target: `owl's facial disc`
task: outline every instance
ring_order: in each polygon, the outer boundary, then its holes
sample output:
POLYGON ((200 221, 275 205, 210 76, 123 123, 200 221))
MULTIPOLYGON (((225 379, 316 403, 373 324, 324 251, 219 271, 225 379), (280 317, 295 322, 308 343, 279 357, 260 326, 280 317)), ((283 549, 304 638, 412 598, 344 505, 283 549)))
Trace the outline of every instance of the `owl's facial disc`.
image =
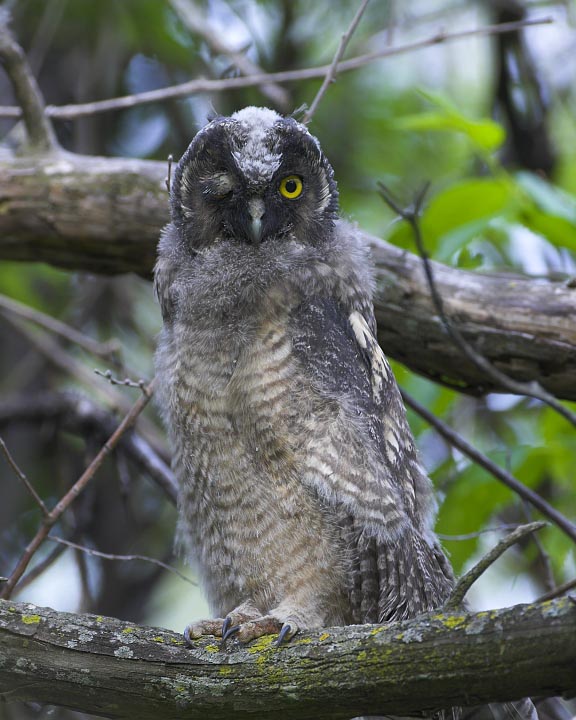
POLYGON ((172 206, 174 222, 189 228, 186 236, 193 247, 203 248, 222 241, 231 241, 256 247, 271 240, 293 239, 306 244, 315 244, 331 232, 338 210, 338 194, 331 167, 323 154, 317 141, 305 127, 268 109, 249 107, 229 117, 217 118, 197 134, 178 166, 173 183, 172 206))

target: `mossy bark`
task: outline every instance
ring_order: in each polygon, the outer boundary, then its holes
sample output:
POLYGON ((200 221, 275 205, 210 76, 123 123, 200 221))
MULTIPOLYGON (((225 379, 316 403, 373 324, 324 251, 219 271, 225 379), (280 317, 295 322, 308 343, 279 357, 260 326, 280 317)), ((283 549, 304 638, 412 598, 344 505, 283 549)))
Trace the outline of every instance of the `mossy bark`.
POLYGON ((357 626, 334 628, 300 635, 288 644, 277 649, 269 635, 243 648, 233 641, 223 650, 212 637, 197 642, 193 648, 185 647, 180 636, 166 630, 137 626, 109 618, 64 613, 10 601, 0 601, 0 692, 6 701, 25 700, 61 705, 108 717, 177 720, 208 718, 321 720, 390 713, 405 715, 448 706, 518 698, 527 695, 548 696, 576 692, 576 605, 567 598, 550 602, 477 613, 432 613, 411 621, 382 626, 357 626))

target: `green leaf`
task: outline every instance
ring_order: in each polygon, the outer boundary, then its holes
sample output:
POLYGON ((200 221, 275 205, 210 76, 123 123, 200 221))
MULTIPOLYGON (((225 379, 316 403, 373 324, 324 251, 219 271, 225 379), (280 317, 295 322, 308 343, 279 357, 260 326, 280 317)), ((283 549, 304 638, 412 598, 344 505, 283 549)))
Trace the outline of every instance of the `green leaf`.
MULTIPOLYGON (((484 178, 465 181, 454 185, 434 197, 424 212, 420 222, 425 249, 438 259, 446 261, 458 250, 464 247, 473 239, 481 235, 483 231, 493 219, 514 210, 517 196, 513 184, 505 179, 495 179, 484 178)), ((395 226, 392 233, 387 237, 388 241, 398 246, 415 250, 413 234, 407 223, 402 223, 395 226)))
POLYGON ((464 115, 444 97, 429 92, 419 91, 427 100, 436 107, 436 111, 407 115, 395 119, 390 126, 398 130, 421 131, 443 131, 460 132, 467 136, 476 147, 485 152, 492 152, 502 145, 505 139, 505 130, 501 125, 490 119, 472 120, 464 115))
POLYGON ((516 176, 518 185, 524 190, 528 199, 521 219, 524 225, 544 237, 555 246, 576 249, 576 198, 534 174, 523 172, 516 176))
POLYGON ((576 198, 572 195, 567 193, 540 177, 532 173, 525 172, 521 172, 516 175, 516 180, 540 210, 549 215, 561 218, 576 226, 576 198))

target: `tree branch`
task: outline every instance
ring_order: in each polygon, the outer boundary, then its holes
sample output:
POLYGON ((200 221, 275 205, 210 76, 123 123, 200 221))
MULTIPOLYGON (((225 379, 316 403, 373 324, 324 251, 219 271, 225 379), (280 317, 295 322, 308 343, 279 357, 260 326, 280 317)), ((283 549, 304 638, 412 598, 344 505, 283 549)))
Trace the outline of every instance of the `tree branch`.
POLYGON ((233 715, 238 720, 257 717, 264 720, 348 719, 356 715, 413 714, 434 708, 520 698, 529 694, 546 696, 576 692, 576 606, 566 598, 552 602, 477 613, 433 613, 414 620, 382 626, 356 626, 326 629, 300 635, 278 650, 270 635, 243 648, 232 642, 226 651, 220 651, 213 638, 203 638, 190 649, 184 648, 182 638, 172 632, 89 615, 72 615, 21 603, 0 602, 0 692, 6 701, 25 700, 64 705, 86 712, 117 718, 224 719, 233 715))
MULTIPOLYGON (((170 0, 170 5, 186 27, 193 33, 200 35, 206 42, 214 53, 227 56, 243 76, 266 74, 258 65, 250 60, 244 53, 234 50, 223 38, 222 34, 213 29, 207 19, 205 11, 199 9, 195 2, 191 0, 170 0)), ((275 83, 268 82, 260 85, 260 91, 284 111, 288 110, 290 95, 283 87, 275 83)))
POLYGON ((453 446, 496 478, 529 504, 535 508, 561 530, 569 538, 576 543, 576 525, 530 488, 526 486, 506 470, 495 463, 460 435, 418 402, 405 391, 401 389, 401 393, 404 403, 428 422, 443 437, 453 446))
POLYGON ((403 208, 397 204, 390 191, 383 182, 378 182, 382 197, 391 209, 410 225, 418 252, 423 264, 424 271, 435 310, 441 320, 447 334, 465 357, 471 362, 492 381, 512 393, 537 399, 547 404, 569 422, 576 427, 576 415, 567 408, 551 394, 545 391, 536 381, 520 382, 510 377, 498 369, 483 355, 464 339, 458 327, 452 324, 445 313, 443 298, 436 285, 431 262, 425 248, 419 220, 428 186, 427 184, 416 196, 413 204, 407 208, 403 208))
POLYGON ((367 7, 369 0, 362 0, 356 12, 348 29, 342 36, 335 54, 323 81, 321 86, 301 121, 305 124, 309 124, 318 106, 331 83, 335 81, 338 69, 338 65, 342 58, 349 42, 357 27, 367 7))
MULTIPOLYGON (((113 433, 118 423, 115 416, 97 405, 87 397, 75 392, 42 392, 32 396, 22 395, 5 398, 0 402, 0 428, 18 423, 40 423, 53 422, 62 430, 86 437, 90 437, 97 442, 102 442, 113 433)), ((172 503, 176 505, 177 493, 177 483, 170 469, 146 439, 137 432, 133 430, 122 436, 119 445, 135 464, 152 478, 172 503)))
MULTIPOLYGON (((170 219, 165 185, 166 163, 70 155, 58 159, 0 159, 0 259, 48 263, 69 269, 112 274, 131 271, 150 278, 160 229, 170 219)), ((431 262, 438 291, 442 294, 446 316, 459 327, 463 337, 499 369, 518 381, 536 381, 559 398, 576 401, 576 292, 566 283, 503 274, 466 271, 431 262)), ((442 322, 436 314, 419 257, 359 231, 371 244, 377 271, 378 288, 375 304, 379 340, 386 354, 425 376, 477 396, 492 391, 507 391, 464 356, 447 338, 442 322)))
POLYGON ((0 590, 0 597, 8 599, 25 571, 32 557, 45 540, 50 530, 64 512, 89 483, 106 458, 116 446, 128 429, 132 427, 140 414, 152 396, 154 380, 147 387, 143 389, 142 394, 105 443, 80 477, 48 514, 44 516, 42 523, 34 537, 28 545, 10 576, 0 590))
MULTIPOLYGON (((296 82, 308 79, 324 78, 330 70, 329 64, 319 67, 214 80, 201 78, 166 88, 95 102, 62 106, 47 106, 46 111, 48 116, 54 118, 69 119, 102 112, 115 111, 140 105, 165 101, 169 99, 185 97, 199 93, 212 93, 273 83, 296 82)), ((395 47, 387 47, 369 54, 355 57, 339 63, 336 68, 337 74, 357 69, 383 58, 398 55, 443 43, 475 36, 489 36, 502 33, 516 32, 519 28, 552 23, 552 18, 538 18, 514 22, 492 25, 451 33, 441 31, 425 39, 395 47)), ((20 107, 0 106, 0 117, 18 118, 21 114, 20 107)))
POLYGON ((547 523, 541 522, 534 522, 519 527, 505 537, 474 565, 471 569, 458 579, 447 602, 443 607, 444 610, 451 610, 459 608, 461 606, 468 591, 471 587, 492 564, 511 546, 527 536, 545 527, 547 523))
POLYGON ((15 40, 8 26, 9 22, 9 12, 3 7, 0 11, 0 62, 4 67, 12 84, 16 98, 19 104, 26 129, 30 148, 37 152, 48 152, 58 149, 58 144, 51 123, 46 116, 44 102, 38 86, 21 47, 15 40))

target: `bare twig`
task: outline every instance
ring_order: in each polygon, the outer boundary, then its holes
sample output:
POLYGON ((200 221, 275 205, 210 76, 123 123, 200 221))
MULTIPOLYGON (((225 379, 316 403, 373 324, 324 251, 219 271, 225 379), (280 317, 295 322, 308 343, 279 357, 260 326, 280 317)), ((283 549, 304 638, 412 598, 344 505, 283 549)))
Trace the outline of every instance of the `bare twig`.
MULTIPOLYGON (((62 429, 80 436, 92 438, 96 442, 101 442, 112 433, 116 426, 117 422, 113 414, 96 405, 91 399, 74 392, 45 392, 33 395, 23 395, 5 399, 0 404, 0 429, 8 423, 23 422, 44 423, 51 420, 62 429)), ((165 493, 170 501, 175 504, 177 497, 177 484, 173 474, 162 458, 143 436, 135 430, 124 435, 121 441, 121 445, 126 454, 141 469, 150 476, 165 493)))
POLYGON ((458 534, 450 534, 436 533, 437 537, 442 540, 451 541, 464 541, 477 538, 485 534, 496 532, 501 532, 510 530, 514 530, 521 526, 517 524, 504 524, 500 526, 488 528, 483 528, 474 532, 458 534))
POLYGON ((106 560, 117 561, 144 561, 162 568, 173 573, 190 584, 196 586, 199 584, 187 577, 176 568, 165 563, 157 559, 141 555, 121 555, 105 553, 64 539, 57 536, 48 535, 47 540, 55 542, 77 550, 88 555, 101 558, 106 560))
POLYGON ((576 427, 576 414, 571 411, 535 381, 525 382, 515 380, 496 368, 485 356, 475 350, 465 339, 459 330, 452 323, 445 313, 443 300, 437 289, 430 260, 424 246, 419 219, 428 185, 424 186, 417 194, 412 205, 403 209, 383 182, 378 182, 380 192, 386 204, 411 226, 418 252, 422 260, 429 289, 435 308, 446 332, 462 353, 483 372, 512 393, 532 397, 545 403, 576 427))
POLYGON ((11 81, 16 98, 19 104, 27 133, 30 147, 34 150, 40 152, 47 152, 57 150, 58 144, 51 123, 46 116, 44 102, 38 86, 28 64, 23 50, 13 37, 9 27, 9 12, 5 9, 0 7, 0 61, 4 67, 11 81))
MULTIPOLYGON (((8 322, 21 334, 52 364, 81 383, 89 386, 100 399, 113 409, 117 409, 123 412, 127 412, 131 406, 130 400, 110 386, 96 380, 93 372, 66 351, 56 342, 44 332, 35 332, 17 319, 9 315, 3 315, 4 320, 8 322)), ((141 430, 157 450, 162 446, 157 429, 147 418, 142 418, 141 425, 141 430)))
POLYGON ((4 455, 15 474, 25 486, 28 492, 41 509, 44 516, 48 516, 48 509, 24 473, 20 468, 9 451, 3 439, 0 437, 0 449, 4 455))
MULTIPOLYGON (((544 576, 544 583, 547 590, 553 592, 556 587, 556 583, 553 570, 551 559, 549 554, 546 550, 538 534, 533 534, 532 539, 536 546, 544 576)), ((527 521, 532 522, 532 507, 524 500, 523 505, 524 513, 527 521)))
POLYGON ((4 295, 0 295, 0 309, 9 312, 34 323, 72 343, 77 345, 93 355, 116 363, 115 358, 120 350, 120 343, 116 340, 112 340, 105 343, 101 343, 80 332, 74 328, 51 316, 32 308, 4 295))
POLYGON ((147 383, 147 381, 143 379, 139 379, 138 381, 134 381, 129 378, 125 378, 121 380, 113 376, 110 370, 102 371, 98 369, 94 369, 94 373, 108 380, 111 385, 117 385, 135 388, 138 388, 142 390, 147 383))
POLYGON ((548 592, 538 598, 535 602, 542 602, 551 600, 562 595, 566 593, 570 590, 576 587, 576 579, 572 579, 548 592))
POLYGON ((102 464, 107 456, 111 453, 127 430, 133 425, 152 396, 154 380, 147 387, 143 389, 143 393, 136 402, 81 476, 45 517, 41 526, 34 537, 25 550, 14 570, 0 592, 0 597, 5 599, 9 598, 14 588, 25 571, 32 557, 45 540, 51 528, 58 520, 62 514, 86 487, 102 464))
POLYGON ((29 585, 41 575, 55 562, 59 559, 66 549, 64 546, 57 545, 42 561, 38 563, 30 570, 26 574, 18 583, 18 591, 22 590, 29 585))
POLYGON ((466 594, 474 582, 510 547, 526 536, 537 531, 544 527, 547 524, 543 522, 535 522, 521 526, 505 537, 493 548, 469 571, 459 578, 448 600, 444 606, 444 610, 452 610, 458 608, 462 603, 466 594))
POLYGON ((574 542, 576 542, 576 526, 569 520, 541 497, 487 457, 455 431, 435 416, 405 391, 401 390, 402 397, 405 403, 437 430, 437 432, 451 444, 469 458, 482 467, 519 496, 528 502, 560 529, 574 542))
MULTIPOLYGON (((201 36, 215 53, 227 56, 244 77, 263 73, 262 68, 240 52, 235 51, 223 39, 223 35, 214 31, 206 19, 205 15, 192 0, 170 0, 170 5, 190 31, 201 36)), ((289 96, 286 90, 275 83, 267 82, 260 86, 261 92, 284 110, 288 110, 289 96)))
POLYGON ((303 124, 308 124, 311 120, 316 111, 319 104, 331 83, 334 82, 338 71, 338 65, 343 56, 348 44, 360 21, 367 7, 369 0, 362 0, 347 31, 342 36, 339 45, 322 83, 322 84, 309 108, 306 112, 302 120, 303 124))
MULTIPOLYGON (((169 99, 184 97, 198 93, 222 92, 228 90, 249 87, 269 82, 296 82, 308 79, 323 78, 330 69, 329 64, 319 67, 225 79, 213 80, 201 78, 165 88, 96 102, 58 106, 47 106, 46 112, 49 117, 63 119, 70 119, 102 112, 114 111, 157 102, 163 102, 169 99)), ((489 36, 497 34, 514 32, 521 28, 552 23, 552 18, 541 18, 493 25, 452 33, 440 32, 426 39, 394 47, 386 47, 376 52, 356 57, 339 63, 336 69, 337 74, 357 69, 380 59, 409 52, 439 44, 476 36, 489 36)), ((19 107, 0 106, 0 117, 18 118, 22 115, 19 107)))

